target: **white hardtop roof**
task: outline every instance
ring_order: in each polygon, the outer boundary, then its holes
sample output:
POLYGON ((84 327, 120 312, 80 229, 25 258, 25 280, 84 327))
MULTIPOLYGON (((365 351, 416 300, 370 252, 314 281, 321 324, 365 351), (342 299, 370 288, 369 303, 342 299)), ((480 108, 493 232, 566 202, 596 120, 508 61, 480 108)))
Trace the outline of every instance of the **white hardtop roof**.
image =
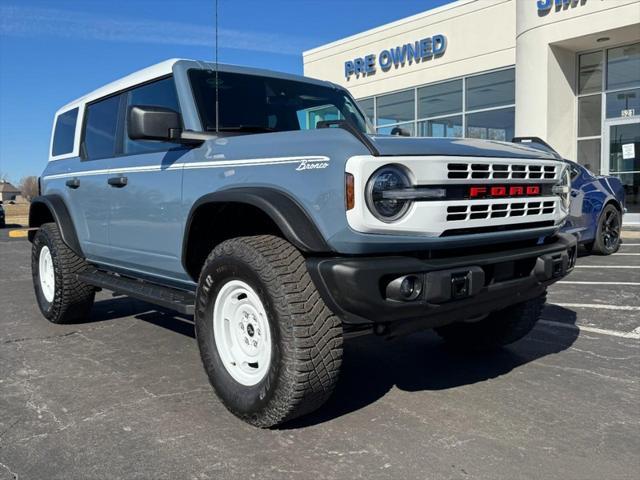
POLYGON ((56 115, 82 104, 111 94, 127 88, 133 85, 146 82, 162 76, 171 74, 174 64, 182 59, 173 58, 137 71, 131 74, 114 81, 70 102, 59 109, 56 113, 56 115))
MULTIPOLYGON (((68 103, 56 111, 56 116, 78 106, 126 89, 132 86, 147 82, 163 76, 170 75, 173 71, 174 65, 179 62, 192 62, 200 65, 204 67, 212 68, 214 64, 209 62, 179 58, 173 58, 137 71, 101 87, 91 92, 68 103)), ((331 85, 337 88, 343 88, 329 82, 297 75, 243 66, 224 64, 219 64, 220 69, 259 75, 266 75, 286 79, 295 80, 324 85, 331 85)))

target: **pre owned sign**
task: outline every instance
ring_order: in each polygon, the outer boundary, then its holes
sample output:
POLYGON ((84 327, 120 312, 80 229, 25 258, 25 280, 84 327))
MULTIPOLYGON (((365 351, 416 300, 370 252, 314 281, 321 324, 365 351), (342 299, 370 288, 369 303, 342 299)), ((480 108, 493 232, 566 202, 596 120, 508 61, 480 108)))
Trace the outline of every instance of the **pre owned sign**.
POLYGON ((446 51, 447 45, 447 38, 443 35, 439 34, 393 48, 383 50, 376 55, 372 54, 346 61, 344 64, 344 74, 348 80, 352 75, 356 75, 356 77, 374 74, 378 65, 384 71, 388 71, 392 66, 401 67, 408 63, 409 64, 421 62, 440 56, 446 51))

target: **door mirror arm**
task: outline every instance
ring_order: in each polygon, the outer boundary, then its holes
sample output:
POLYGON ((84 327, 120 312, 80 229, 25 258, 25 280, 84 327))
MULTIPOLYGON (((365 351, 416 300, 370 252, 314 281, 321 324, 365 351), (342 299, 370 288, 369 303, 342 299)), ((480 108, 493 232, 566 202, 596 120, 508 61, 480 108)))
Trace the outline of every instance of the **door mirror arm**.
POLYGON ((199 132, 191 130, 184 130, 177 128, 179 129, 171 129, 169 133, 169 137, 168 141, 179 143, 186 146, 196 147, 202 145, 206 140, 217 137, 217 135, 207 132, 199 132))

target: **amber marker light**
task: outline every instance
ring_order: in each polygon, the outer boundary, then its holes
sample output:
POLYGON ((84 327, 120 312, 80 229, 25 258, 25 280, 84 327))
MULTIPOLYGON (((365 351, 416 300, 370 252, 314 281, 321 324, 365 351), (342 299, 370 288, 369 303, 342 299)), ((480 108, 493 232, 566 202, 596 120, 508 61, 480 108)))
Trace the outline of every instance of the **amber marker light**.
POLYGON ((347 211, 353 209, 355 204, 354 178, 352 174, 346 172, 345 177, 345 189, 346 209, 347 211))

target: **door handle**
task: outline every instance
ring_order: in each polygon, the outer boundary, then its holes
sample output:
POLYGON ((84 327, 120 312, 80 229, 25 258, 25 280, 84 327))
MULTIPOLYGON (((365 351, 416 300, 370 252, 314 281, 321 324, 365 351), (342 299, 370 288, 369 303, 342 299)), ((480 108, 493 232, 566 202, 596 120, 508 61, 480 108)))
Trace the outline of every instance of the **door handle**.
POLYGON ((65 184, 68 188, 75 189, 77 189, 80 185, 80 180, 77 178, 72 178, 74 179, 67 180, 65 184))
POLYGON ((127 177, 123 176, 118 176, 116 177, 112 177, 108 179, 108 184, 113 187, 117 188, 121 188, 127 185, 128 181, 127 177))

